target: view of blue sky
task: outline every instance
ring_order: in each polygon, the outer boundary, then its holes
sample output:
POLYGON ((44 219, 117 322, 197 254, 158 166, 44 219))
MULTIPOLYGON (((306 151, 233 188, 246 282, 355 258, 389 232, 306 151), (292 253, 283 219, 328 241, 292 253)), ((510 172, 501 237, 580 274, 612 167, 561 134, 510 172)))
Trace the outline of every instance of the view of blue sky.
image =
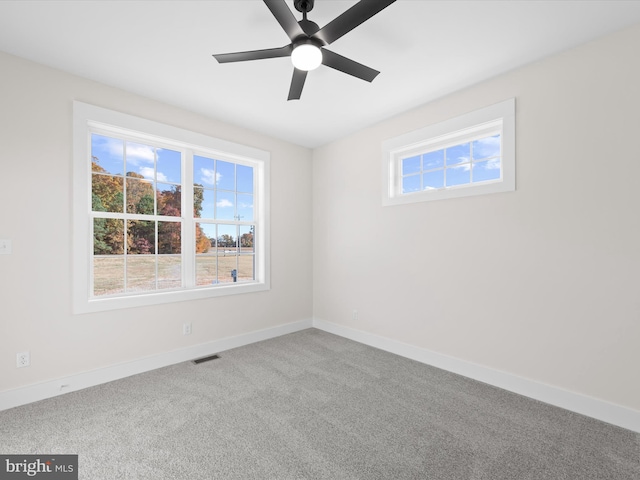
POLYGON ((500 150, 502 144, 499 134, 406 158, 402 160, 402 193, 417 192, 423 190, 437 189, 500 179, 501 175, 500 150))

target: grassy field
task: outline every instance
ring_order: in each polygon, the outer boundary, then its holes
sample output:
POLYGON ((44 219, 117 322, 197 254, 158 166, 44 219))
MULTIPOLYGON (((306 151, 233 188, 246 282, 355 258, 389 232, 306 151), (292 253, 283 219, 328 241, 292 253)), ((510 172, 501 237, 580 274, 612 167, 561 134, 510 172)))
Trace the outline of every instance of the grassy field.
MULTIPOLYGON (((128 255, 125 268, 125 260, 123 255, 107 255, 103 256, 94 256, 94 296, 100 296, 128 292, 138 292, 177 288, 181 288, 181 256, 175 255, 128 255), (156 283, 156 258, 157 260, 157 286, 156 283)), ((230 271, 237 270, 237 282, 253 280, 254 272, 254 256, 250 254, 238 255, 227 255, 203 254, 196 256, 196 284, 200 286, 230 283, 234 282, 230 271)))

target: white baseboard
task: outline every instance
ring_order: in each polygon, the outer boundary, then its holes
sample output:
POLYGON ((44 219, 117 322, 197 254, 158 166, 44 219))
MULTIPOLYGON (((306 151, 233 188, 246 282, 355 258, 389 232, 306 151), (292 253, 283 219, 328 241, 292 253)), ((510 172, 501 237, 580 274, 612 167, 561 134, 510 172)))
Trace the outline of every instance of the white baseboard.
POLYGON ((2 392, 0 392, 0 411, 22 405, 71 392, 167 366, 225 351, 231 349, 306 329, 312 327, 312 320, 308 319, 261 330, 197 345, 95 370, 2 392))
POLYGON ((560 388, 456 358, 348 327, 342 326, 319 319, 313 319, 313 327, 386 351, 476 380, 562 408, 640 433, 640 411, 632 409, 560 388))

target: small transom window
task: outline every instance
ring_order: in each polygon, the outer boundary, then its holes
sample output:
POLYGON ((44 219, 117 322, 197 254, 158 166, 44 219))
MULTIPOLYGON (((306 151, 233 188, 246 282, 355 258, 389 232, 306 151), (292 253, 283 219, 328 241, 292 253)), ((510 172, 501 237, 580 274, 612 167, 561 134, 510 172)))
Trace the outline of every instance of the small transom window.
POLYGON ((419 130, 385 142, 383 150, 383 169, 384 187, 383 204, 387 205, 507 191, 515 189, 514 120, 514 101, 510 100, 442 123, 419 130))

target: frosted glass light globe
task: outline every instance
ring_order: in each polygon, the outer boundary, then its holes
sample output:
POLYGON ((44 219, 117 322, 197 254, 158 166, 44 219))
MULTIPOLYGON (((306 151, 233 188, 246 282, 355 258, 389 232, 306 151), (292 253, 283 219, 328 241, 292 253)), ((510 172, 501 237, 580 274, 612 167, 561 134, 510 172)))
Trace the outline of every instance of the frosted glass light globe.
POLYGON ((291 55, 291 60, 295 68, 305 71, 315 70, 322 62, 322 54, 321 49, 314 45, 310 44, 303 44, 294 48, 294 49, 291 55))

